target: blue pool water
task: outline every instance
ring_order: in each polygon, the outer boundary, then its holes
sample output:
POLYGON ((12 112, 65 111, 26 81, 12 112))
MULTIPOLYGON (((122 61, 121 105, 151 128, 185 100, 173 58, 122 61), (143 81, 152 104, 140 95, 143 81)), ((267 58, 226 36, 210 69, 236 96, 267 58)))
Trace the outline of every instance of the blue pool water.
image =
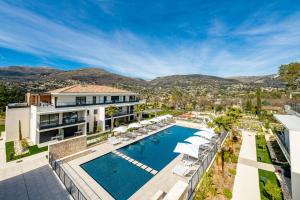
MULTIPOLYGON (((110 153, 83 164, 81 166, 85 171, 105 189, 116 199, 119 200, 127 199, 137 191, 141 187, 153 177, 153 175, 143 170, 122 158, 112 153, 110 153)), ((175 125, 148 137, 124 147, 118 149, 118 151, 158 171, 162 169, 175 158, 179 154, 172 152, 178 142, 182 142, 187 138, 200 130, 196 129, 183 127, 175 125)))
POLYGON ((183 142, 187 138, 191 136, 196 132, 200 130, 196 129, 188 128, 184 127, 175 125, 171 127, 146 138, 119 149, 117 150, 120 152, 158 171, 162 169, 175 158, 179 154, 172 152, 176 146, 178 142, 183 142))
POLYGON ((99 184, 116 199, 123 200, 127 199, 136 191, 142 186, 149 180, 153 177, 153 175, 130 163, 126 160, 112 153, 110 153, 93 160, 81 165, 82 168, 99 184))

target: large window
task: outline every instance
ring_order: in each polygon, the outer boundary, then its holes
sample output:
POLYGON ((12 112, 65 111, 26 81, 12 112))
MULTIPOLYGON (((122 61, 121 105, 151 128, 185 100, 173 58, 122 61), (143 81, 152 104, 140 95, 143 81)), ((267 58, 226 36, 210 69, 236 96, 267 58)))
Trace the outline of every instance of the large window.
POLYGON ((82 105, 86 104, 86 97, 85 96, 83 97, 76 97, 76 105, 82 105))
POLYGON ((41 115, 40 118, 40 124, 41 126, 46 125, 54 125, 59 123, 59 114, 50 114, 48 115, 41 115))
POLYGON ((119 96, 111 96, 111 100, 114 102, 120 101, 119 100, 119 96))
POLYGON ((63 113, 63 123, 68 124, 68 123, 72 123, 76 122, 76 121, 78 118, 78 113, 76 112, 69 112, 67 113, 63 113))

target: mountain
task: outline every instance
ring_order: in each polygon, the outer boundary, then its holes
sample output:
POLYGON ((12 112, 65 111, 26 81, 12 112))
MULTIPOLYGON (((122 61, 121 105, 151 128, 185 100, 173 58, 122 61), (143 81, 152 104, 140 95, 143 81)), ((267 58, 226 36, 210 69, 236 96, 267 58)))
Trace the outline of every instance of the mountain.
POLYGON ((251 84, 255 84, 272 87, 283 87, 284 85, 280 78, 277 74, 272 74, 272 75, 254 76, 241 76, 229 77, 229 78, 237 80, 243 83, 251 84))
POLYGON ((248 85, 248 87, 255 87, 257 84, 265 86, 280 87, 283 85, 279 78, 275 75, 263 76, 250 76, 246 77, 242 76, 238 77, 223 78, 219 77, 198 74, 184 75, 173 75, 155 78, 155 79, 148 81, 138 78, 134 78, 120 75, 98 68, 85 68, 73 70, 63 70, 47 67, 10 66, 8 67, 0 67, 0 81, 6 82, 7 84, 14 83, 31 90, 45 91, 49 89, 53 89, 69 85, 81 83, 87 83, 105 85, 111 85, 133 90, 134 91, 139 91, 148 88, 165 88, 180 87, 186 89, 188 88, 192 90, 195 88, 202 90, 206 88, 213 90, 220 88, 226 89, 228 86, 237 85, 248 85))
POLYGON ((47 81, 51 80, 64 81, 72 80, 82 82, 109 85, 117 84, 118 83, 132 85, 141 85, 146 84, 144 80, 127 77, 112 73, 99 68, 84 68, 75 70, 71 70, 65 71, 47 67, 38 67, 16 66, 11 66, 7 67, 0 67, 0 80, 7 81, 17 82, 32 81, 47 81))
POLYGON ((175 75, 160 77, 154 79, 150 81, 149 82, 150 85, 155 86, 169 87, 174 86, 182 86, 182 87, 198 85, 211 85, 236 84, 240 82, 238 80, 221 78, 221 77, 212 76, 197 74, 192 74, 190 75, 175 75))

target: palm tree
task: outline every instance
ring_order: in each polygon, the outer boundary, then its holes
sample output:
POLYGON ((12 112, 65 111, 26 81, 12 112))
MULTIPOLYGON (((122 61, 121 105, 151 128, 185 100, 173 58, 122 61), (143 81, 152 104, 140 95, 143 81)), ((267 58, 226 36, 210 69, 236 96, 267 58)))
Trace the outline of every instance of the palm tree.
POLYGON ((114 121, 114 115, 118 112, 118 108, 115 106, 109 106, 107 110, 108 117, 109 115, 111 118, 111 124, 110 131, 112 132, 114 121))
POLYGON ((134 112, 136 112, 138 117, 137 116, 138 122, 140 122, 142 114, 142 111, 145 110, 145 105, 143 104, 139 104, 134 107, 134 112))

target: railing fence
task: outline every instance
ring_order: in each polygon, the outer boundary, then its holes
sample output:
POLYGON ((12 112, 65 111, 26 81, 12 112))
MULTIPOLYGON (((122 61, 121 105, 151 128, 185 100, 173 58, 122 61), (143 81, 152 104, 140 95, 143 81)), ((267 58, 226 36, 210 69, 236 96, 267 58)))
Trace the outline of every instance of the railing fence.
POLYGON ((60 161, 55 160, 54 161, 53 156, 50 152, 49 154, 49 163, 51 166, 53 170, 57 175, 66 188, 69 193, 73 198, 75 200, 87 200, 87 199, 78 188, 62 167, 60 161))
POLYGON ((213 159, 216 154, 218 150, 218 148, 223 142, 226 137, 227 137, 228 133, 222 133, 219 138, 217 142, 213 146, 202 160, 201 164, 200 165, 196 171, 192 176, 188 184, 188 199, 191 200, 193 197, 193 193, 194 193, 196 188, 202 177, 208 168, 213 159))

